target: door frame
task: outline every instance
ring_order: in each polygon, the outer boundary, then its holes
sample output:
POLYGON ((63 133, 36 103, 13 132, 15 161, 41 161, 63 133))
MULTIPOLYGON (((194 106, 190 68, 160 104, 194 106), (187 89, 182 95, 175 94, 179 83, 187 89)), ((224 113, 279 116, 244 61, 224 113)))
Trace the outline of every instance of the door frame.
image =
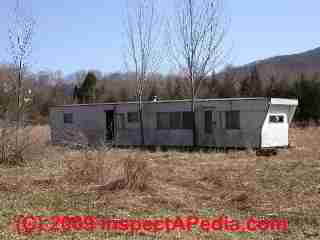
POLYGON ((201 126, 201 130, 199 131, 200 139, 205 142, 202 142, 206 145, 215 145, 216 143, 216 130, 218 123, 219 118, 218 113, 216 110, 216 107, 206 106, 202 106, 200 112, 201 116, 200 119, 202 119, 200 126, 201 126), (206 130, 206 116, 205 116, 207 111, 210 111, 212 115, 211 116, 211 133, 207 133, 206 130), (210 143, 207 142, 208 139, 210 139, 210 143))
POLYGON ((111 142, 115 140, 115 136, 116 134, 115 129, 116 131, 115 120, 115 110, 105 110, 105 142, 111 142))

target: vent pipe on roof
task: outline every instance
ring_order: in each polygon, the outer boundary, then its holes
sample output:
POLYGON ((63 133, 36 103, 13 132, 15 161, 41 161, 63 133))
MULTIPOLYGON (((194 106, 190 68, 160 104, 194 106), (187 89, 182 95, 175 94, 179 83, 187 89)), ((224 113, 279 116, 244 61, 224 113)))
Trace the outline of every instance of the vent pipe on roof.
POLYGON ((158 101, 158 97, 157 96, 153 96, 153 98, 152 102, 157 102, 158 101))

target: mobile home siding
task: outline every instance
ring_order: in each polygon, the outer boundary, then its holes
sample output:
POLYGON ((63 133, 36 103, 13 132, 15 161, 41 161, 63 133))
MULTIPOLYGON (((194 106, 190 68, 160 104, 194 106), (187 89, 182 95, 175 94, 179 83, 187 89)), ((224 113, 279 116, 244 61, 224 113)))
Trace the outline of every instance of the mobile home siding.
MULTIPOLYGON (((257 148, 261 146, 262 139, 262 132, 270 104, 270 100, 266 98, 256 98, 252 99, 227 99, 199 100, 196 105, 196 122, 198 145, 202 146, 221 147, 236 147, 257 148), (211 118, 206 118, 212 120, 210 127, 212 133, 206 131, 209 125, 205 121, 206 112, 212 112, 211 118), (234 125, 235 130, 226 128, 229 124, 234 125), (236 122, 227 124, 227 121, 238 121, 236 122)), ((80 141, 92 144, 97 144, 105 142, 106 138, 106 115, 105 111, 114 111, 115 115, 115 144, 126 146, 136 146, 140 145, 140 126, 139 121, 135 121, 132 113, 137 112, 137 104, 133 103, 122 103, 118 104, 102 104, 82 105, 60 106, 51 109, 51 117, 52 138, 53 142, 58 144, 67 141, 80 141), (64 123, 64 114, 69 114, 72 113, 73 123, 64 123), (129 114, 132 121, 128 121, 129 114)), ((190 112, 191 106, 191 101, 179 101, 161 102, 148 102, 143 104, 145 144, 155 146, 165 145, 170 146, 192 146, 193 142, 192 129, 187 127, 186 123, 171 123, 173 129, 166 127, 159 127, 159 121, 158 117, 163 113, 168 119, 167 125, 170 126, 170 118, 183 120, 183 112, 190 112)), ((290 107, 287 106, 276 108, 282 112, 286 113, 290 107)), ((269 111, 273 111, 272 107, 269 111)))

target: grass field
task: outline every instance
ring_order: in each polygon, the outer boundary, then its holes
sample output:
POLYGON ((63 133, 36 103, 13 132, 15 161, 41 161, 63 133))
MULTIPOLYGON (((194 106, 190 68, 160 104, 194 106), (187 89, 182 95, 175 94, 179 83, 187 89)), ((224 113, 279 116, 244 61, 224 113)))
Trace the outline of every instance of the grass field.
POLYGON ((176 239, 316 239, 320 239, 320 128, 290 129, 290 149, 279 150, 278 155, 268 157, 258 156, 252 151, 232 151, 227 153, 215 152, 199 152, 191 153, 174 151, 162 152, 151 152, 135 150, 125 150, 75 151, 49 145, 49 131, 47 127, 35 127, 31 137, 37 140, 31 148, 26 166, 20 167, 0 166, 0 239, 176 239), (80 232, 51 234, 47 233, 26 236, 17 234, 12 226, 14 216, 22 214, 49 216, 60 215, 92 215, 126 219, 131 218, 159 218, 194 215, 204 217, 219 217, 223 215, 242 220, 252 217, 263 218, 283 218, 289 220, 289 228, 288 232, 232 233, 223 232, 207 233, 196 228, 191 232, 178 231, 158 234, 140 234, 112 233, 97 231, 92 233, 80 232), (125 180, 125 184, 121 184, 121 180, 125 180))

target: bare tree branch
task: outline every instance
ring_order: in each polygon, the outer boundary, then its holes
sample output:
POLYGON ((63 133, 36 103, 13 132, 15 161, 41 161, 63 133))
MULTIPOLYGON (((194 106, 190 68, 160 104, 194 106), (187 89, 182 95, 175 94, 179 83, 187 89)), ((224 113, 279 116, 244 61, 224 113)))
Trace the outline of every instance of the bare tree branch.
POLYGON ((188 88, 192 99, 191 110, 194 114, 193 125, 194 144, 195 146, 197 141, 196 136, 195 107, 195 101, 201 88, 202 82, 205 78, 213 73, 223 58, 223 46, 226 33, 226 28, 222 12, 223 14, 222 0, 179 0, 176 6, 174 20, 170 27, 169 40, 170 54, 174 60, 177 67, 185 74, 186 80, 186 85, 188 88))
POLYGON ((34 33, 35 24, 35 20, 32 16, 27 14, 21 0, 16 0, 14 9, 12 15, 12 22, 9 28, 9 51, 11 58, 11 68, 12 70, 10 76, 15 90, 16 104, 16 116, 17 128, 21 123, 21 119, 25 106, 24 98, 26 89, 24 89, 24 78, 26 73, 26 69, 28 64, 28 58, 30 57, 32 50, 32 44, 34 33))
POLYGON ((141 145, 144 145, 143 109, 142 103, 150 75, 158 69, 160 62, 160 55, 158 51, 158 47, 161 25, 159 14, 157 13, 156 0, 136 0, 136 1, 127 1, 127 15, 126 28, 127 50, 128 56, 126 57, 125 62, 129 72, 133 70, 135 74, 136 88, 136 96, 138 103, 138 110, 140 118, 141 145))
POLYGON ((20 142, 21 129, 23 120, 26 110, 27 102, 25 98, 29 91, 25 87, 25 77, 28 64, 28 60, 32 52, 32 46, 35 24, 35 20, 31 15, 27 14, 26 9, 23 5, 22 0, 15 0, 15 6, 12 13, 12 21, 9 27, 8 37, 9 39, 9 54, 11 58, 10 63, 10 70, 8 82, 10 86, 8 94, 10 106, 8 109, 10 117, 8 120, 10 122, 10 128, 13 122, 15 126, 15 153, 17 158, 22 159, 22 153, 25 149, 20 142))

